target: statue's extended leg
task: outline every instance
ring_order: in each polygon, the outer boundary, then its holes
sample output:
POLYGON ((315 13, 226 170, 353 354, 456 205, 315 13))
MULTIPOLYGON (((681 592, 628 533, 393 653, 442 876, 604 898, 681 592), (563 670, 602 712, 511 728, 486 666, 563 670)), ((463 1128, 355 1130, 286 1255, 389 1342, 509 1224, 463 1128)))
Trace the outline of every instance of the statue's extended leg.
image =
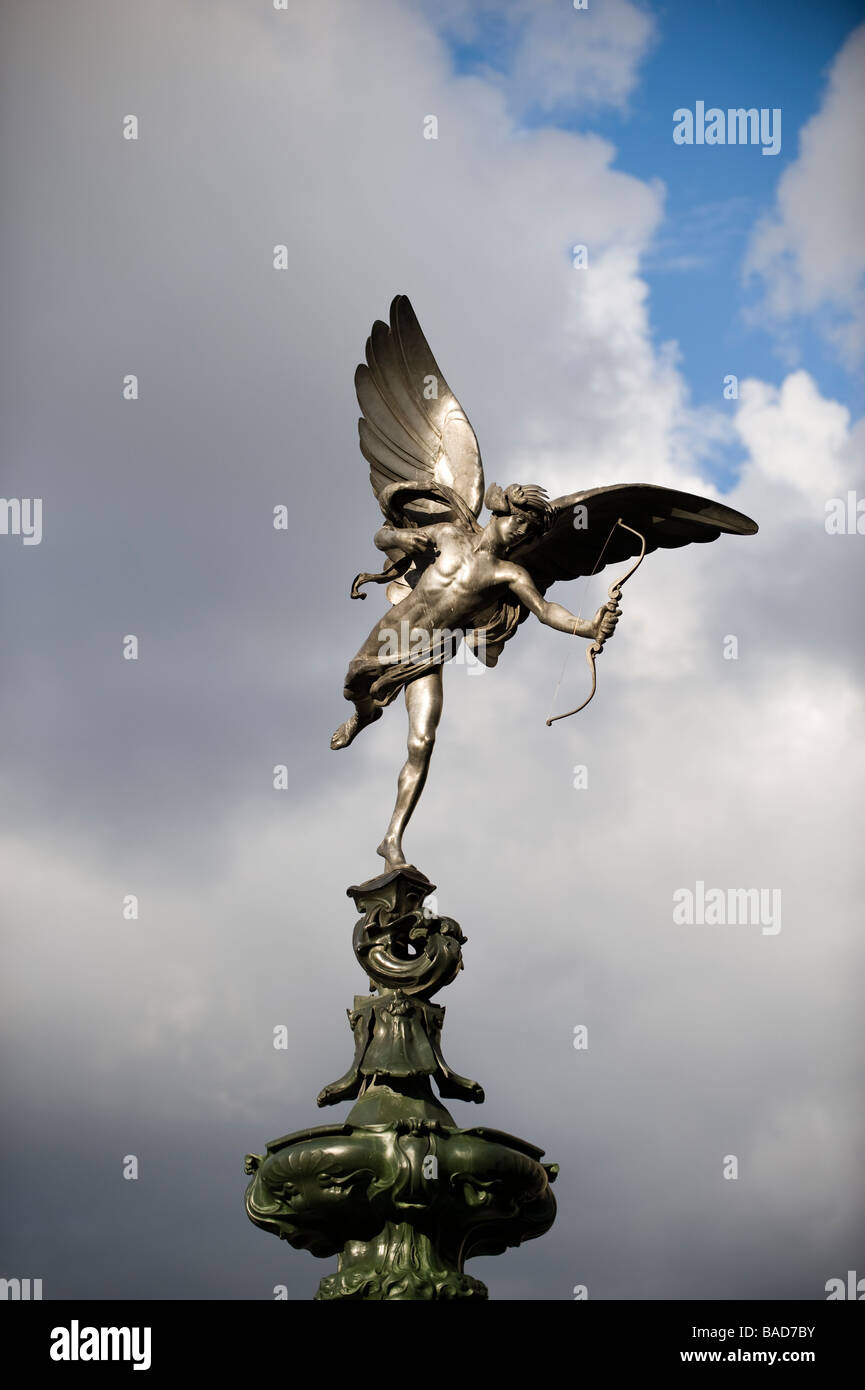
POLYGON ((408 757, 399 775, 397 800, 387 832, 377 851, 392 868, 406 863, 402 848, 402 836, 425 784, 443 703, 442 667, 439 666, 406 686, 405 697, 409 720, 408 757))

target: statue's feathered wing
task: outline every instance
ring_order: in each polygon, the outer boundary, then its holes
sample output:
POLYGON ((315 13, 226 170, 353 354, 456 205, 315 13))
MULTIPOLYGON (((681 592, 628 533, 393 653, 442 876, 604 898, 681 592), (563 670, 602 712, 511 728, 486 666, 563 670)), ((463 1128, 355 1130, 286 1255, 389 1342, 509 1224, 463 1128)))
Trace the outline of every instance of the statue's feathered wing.
MULTIPOLYGON (((358 422, 360 449, 370 466, 370 481, 384 516, 392 526, 403 528, 443 521, 458 521, 475 531, 484 493, 484 476, 477 439, 463 409, 449 387, 431 351, 407 296, 397 295, 391 303, 389 324, 376 320, 366 344, 366 361, 355 370, 356 392, 362 415, 358 422)), ((380 574, 358 574, 352 587, 352 597, 364 597, 359 588, 363 583, 391 581, 386 595, 394 603, 407 594, 426 562, 413 560, 398 549, 389 549, 390 567, 380 574)))
POLYGON ((552 500, 553 522, 546 534, 515 551, 509 558, 527 569, 542 594, 557 581, 592 575, 605 566, 620 563, 640 553, 640 540, 616 524, 619 518, 646 537, 646 554, 660 548, 677 548, 690 543, 708 543, 723 534, 750 535, 757 533, 757 524, 747 516, 720 503, 696 495, 649 484, 620 484, 578 492, 552 500))
MULTIPOLYGON (((484 493, 484 479, 479 448, 473 429, 435 361, 407 296, 397 295, 390 306, 390 326, 376 320, 366 345, 366 362, 357 367, 355 385, 362 416, 359 422, 360 450, 370 465, 370 480, 378 500, 393 484, 437 485, 458 495, 475 518, 479 513, 484 493)), ((442 518, 446 505, 430 499, 422 499, 415 505, 428 521, 442 518)))

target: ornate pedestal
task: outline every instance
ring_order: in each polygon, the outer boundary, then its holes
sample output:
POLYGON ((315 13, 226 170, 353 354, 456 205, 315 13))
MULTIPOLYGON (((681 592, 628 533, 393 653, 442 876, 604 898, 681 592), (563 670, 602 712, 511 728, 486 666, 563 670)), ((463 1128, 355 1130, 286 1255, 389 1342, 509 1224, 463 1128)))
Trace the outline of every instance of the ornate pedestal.
POLYGON ((540 1163, 543 1150, 505 1133, 480 1127, 461 1129, 431 1090, 432 1077, 441 1097, 483 1102, 482 1086, 450 1070, 440 1050, 445 1008, 430 1001, 434 992, 452 982, 462 967, 463 934, 455 920, 425 913, 422 904, 435 888, 414 866, 404 866, 348 890, 362 914, 353 932, 354 951, 375 993, 356 997, 348 1016, 356 1049, 349 1071, 319 1093, 319 1106, 356 1100, 345 1122, 303 1130, 268 1143, 266 1155, 246 1155, 246 1172, 253 1175, 245 1196, 248 1215, 256 1225, 319 1257, 339 1256, 338 1272, 322 1279, 317 1299, 393 1299, 486 1298, 486 1285, 462 1271, 471 1255, 496 1254, 549 1230, 557 1210, 551 1189, 558 1167, 540 1163))

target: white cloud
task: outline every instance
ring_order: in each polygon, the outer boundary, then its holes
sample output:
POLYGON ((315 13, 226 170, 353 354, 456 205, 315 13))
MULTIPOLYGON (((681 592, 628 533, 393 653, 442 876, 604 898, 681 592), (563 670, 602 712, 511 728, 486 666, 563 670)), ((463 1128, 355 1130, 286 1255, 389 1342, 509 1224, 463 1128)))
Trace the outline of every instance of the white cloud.
POLYGON ((503 91, 513 112, 540 111, 554 115, 606 106, 623 108, 635 84, 638 68, 656 36, 654 16, 629 0, 606 0, 579 10, 566 0, 449 0, 432 20, 464 43, 482 40, 485 60, 484 76, 503 91))
POLYGON ((862 132, 865 127, 865 28, 863 24, 851 34, 833 63, 822 107, 802 128, 798 158, 780 177, 775 210, 755 227, 746 261, 746 274, 761 276, 765 284, 767 309, 782 324, 796 314, 825 314, 824 329, 846 361, 854 363, 865 349, 865 173, 862 132))
MULTIPOLYGON (((767 482, 784 484, 790 491, 789 504, 801 512, 805 508, 823 513, 826 499, 855 484, 861 476, 861 461, 857 458, 856 439, 851 436, 849 410, 838 402, 822 397, 812 377, 803 369, 788 375, 779 388, 753 378, 742 382, 734 427, 750 453, 750 468, 767 482)), ((861 445, 862 421, 856 429, 861 445)))

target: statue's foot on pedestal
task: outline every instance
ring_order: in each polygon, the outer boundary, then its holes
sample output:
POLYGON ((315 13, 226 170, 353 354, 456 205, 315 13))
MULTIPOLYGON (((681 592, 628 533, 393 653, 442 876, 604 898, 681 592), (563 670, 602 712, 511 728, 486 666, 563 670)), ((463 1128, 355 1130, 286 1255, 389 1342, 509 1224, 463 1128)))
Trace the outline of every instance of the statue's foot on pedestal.
POLYGON ((407 863, 399 841, 393 837, 386 835, 376 850, 377 854, 384 859, 389 870, 393 870, 407 867, 407 863))

